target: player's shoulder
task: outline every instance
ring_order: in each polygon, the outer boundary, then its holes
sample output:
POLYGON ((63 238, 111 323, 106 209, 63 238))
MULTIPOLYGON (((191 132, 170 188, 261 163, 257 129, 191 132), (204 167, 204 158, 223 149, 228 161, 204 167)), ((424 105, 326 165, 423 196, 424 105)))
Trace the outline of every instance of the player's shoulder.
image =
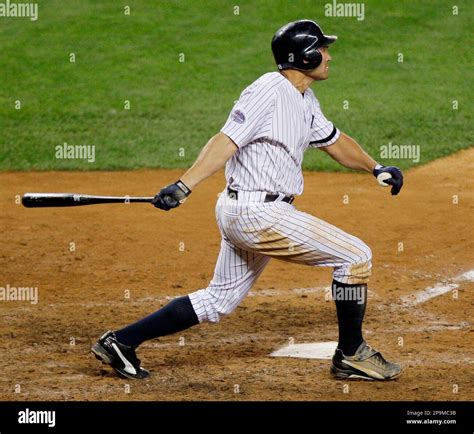
POLYGON ((257 97, 261 97, 264 95, 268 98, 275 96, 277 92, 279 87, 285 82, 285 78, 281 74, 277 72, 269 72, 264 74, 258 78, 256 80, 243 90, 242 95, 248 95, 252 94, 257 97))
POLYGON ((271 72, 268 72, 259 77, 254 83, 258 83, 260 86, 272 88, 276 89, 280 87, 286 82, 286 78, 280 73, 275 71, 271 72))

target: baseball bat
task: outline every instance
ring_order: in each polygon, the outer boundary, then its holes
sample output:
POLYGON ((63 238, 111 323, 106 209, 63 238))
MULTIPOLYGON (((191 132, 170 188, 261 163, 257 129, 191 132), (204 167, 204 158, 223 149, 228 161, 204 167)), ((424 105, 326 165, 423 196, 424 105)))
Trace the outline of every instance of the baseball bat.
POLYGON ((102 196, 68 193, 25 193, 22 198, 22 205, 29 208, 48 207, 65 207, 112 203, 135 203, 139 202, 144 203, 151 203, 154 197, 133 197, 125 196, 121 197, 115 196, 102 196))

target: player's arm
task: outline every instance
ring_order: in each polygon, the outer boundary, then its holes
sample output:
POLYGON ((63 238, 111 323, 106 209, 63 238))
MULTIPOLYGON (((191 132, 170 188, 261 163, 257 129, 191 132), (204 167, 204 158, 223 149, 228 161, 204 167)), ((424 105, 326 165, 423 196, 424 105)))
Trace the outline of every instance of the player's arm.
POLYGON ((391 166, 383 166, 379 164, 369 155, 368 155, 356 141, 346 134, 341 132, 339 138, 332 144, 328 146, 317 148, 324 151, 332 158, 340 164, 348 168, 356 170, 363 170, 373 174, 382 185, 392 185, 391 194, 397 195, 403 186, 403 174, 399 168, 391 166))
POLYGON ((226 135, 221 132, 212 137, 206 145, 204 146, 195 162, 180 179, 184 182, 189 189, 193 189, 201 182, 222 168, 225 164, 235 153, 238 149, 237 145, 226 135))
POLYGON ((178 181, 163 188, 155 197, 152 203, 156 207, 167 211, 178 206, 184 202, 194 188, 201 182, 212 175, 223 167, 228 160, 234 155, 238 148, 236 144, 224 133, 220 132, 211 138, 201 151, 198 157, 194 163, 178 181))
POLYGON ((375 160, 367 154, 357 142, 342 131, 339 137, 332 145, 317 148, 324 151, 332 158, 345 167, 356 170, 363 170, 371 173, 377 164, 375 160))

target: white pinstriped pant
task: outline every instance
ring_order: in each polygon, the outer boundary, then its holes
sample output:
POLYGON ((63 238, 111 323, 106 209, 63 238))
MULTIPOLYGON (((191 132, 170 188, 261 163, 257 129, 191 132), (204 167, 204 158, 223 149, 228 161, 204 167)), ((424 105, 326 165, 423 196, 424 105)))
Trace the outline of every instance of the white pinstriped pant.
POLYGON ((230 314, 245 297, 272 257, 291 262, 313 266, 328 266, 334 268, 333 277, 338 282, 352 284, 366 283, 371 273, 371 250, 364 242, 334 226, 309 214, 297 210, 294 206, 282 201, 264 202, 265 192, 238 192, 238 200, 229 198, 226 189, 220 196, 216 206, 216 218, 222 237, 221 248, 212 280, 207 288, 192 292, 189 296, 199 321, 218 322, 221 315, 230 314))

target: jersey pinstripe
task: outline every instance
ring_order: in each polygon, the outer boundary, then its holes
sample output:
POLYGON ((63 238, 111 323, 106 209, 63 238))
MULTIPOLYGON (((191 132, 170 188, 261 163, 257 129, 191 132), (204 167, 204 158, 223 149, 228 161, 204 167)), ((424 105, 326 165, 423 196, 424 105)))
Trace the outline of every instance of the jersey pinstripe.
POLYGON ((301 166, 304 152, 309 146, 317 147, 330 145, 338 139, 340 132, 331 122, 327 120, 321 110, 320 105, 312 90, 308 88, 302 95, 280 72, 271 72, 263 75, 243 91, 221 131, 232 139, 239 148, 235 155, 226 164, 226 178, 229 186, 237 190, 256 191, 265 191, 273 193, 283 193, 289 195, 300 195, 303 191, 303 179, 301 166))

